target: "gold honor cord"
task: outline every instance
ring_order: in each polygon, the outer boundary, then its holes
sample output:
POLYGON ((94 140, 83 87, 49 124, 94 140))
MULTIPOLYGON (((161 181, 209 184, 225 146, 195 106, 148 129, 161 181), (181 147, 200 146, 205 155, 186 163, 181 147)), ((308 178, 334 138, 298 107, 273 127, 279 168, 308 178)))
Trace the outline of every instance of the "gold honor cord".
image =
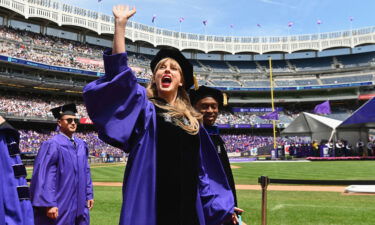
MULTIPOLYGON (((276 111, 275 110, 274 105, 274 99, 273 86, 273 82, 272 65, 272 59, 270 55, 269 59, 269 63, 270 77, 270 84, 271 98, 272 112, 276 111)), ((273 128, 273 141, 274 149, 276 150, 277 145, 276 142, 276 121, 274 120, 272 120, 273 128)))

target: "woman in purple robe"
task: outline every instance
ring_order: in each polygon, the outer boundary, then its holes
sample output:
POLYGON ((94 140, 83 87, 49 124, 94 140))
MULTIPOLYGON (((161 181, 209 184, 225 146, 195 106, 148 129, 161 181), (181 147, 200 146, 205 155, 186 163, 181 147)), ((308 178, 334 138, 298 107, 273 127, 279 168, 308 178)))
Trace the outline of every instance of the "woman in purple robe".
POLYGON ((186 58, 176 49, 167 48, 160 50, 150 64, 154 75, 147 89, 138 84, 135 76, 127 64, 127 56, 124 39, 126 24, 129 18, 135 14, 135 9, 130 10, 128 6, 114 6, 113 11, 115 18, 115 29, 113 49, 104 53, 105 76, 87 85, 84 89, 84 100, 90 117, 98 129, 99 137, 104 141, 123 150, 129 154, 124 180, 123 193, 123 202, 120 220, 120 225, 217 225, 222 223, 233 215, 234 203, 233 197, 222 167, 215 149, 206 131, 200 126, 201 116, 191 107, 186 90, 193 85, 193 73, 192 66, 186 58))
POLYGON ((20 158, 19 139, 19 133, 9 124, 0 115, 0 225, 27 225, 34 224, 33 208, 30 201, 29 190, 26 179, 26 170, 20 158))

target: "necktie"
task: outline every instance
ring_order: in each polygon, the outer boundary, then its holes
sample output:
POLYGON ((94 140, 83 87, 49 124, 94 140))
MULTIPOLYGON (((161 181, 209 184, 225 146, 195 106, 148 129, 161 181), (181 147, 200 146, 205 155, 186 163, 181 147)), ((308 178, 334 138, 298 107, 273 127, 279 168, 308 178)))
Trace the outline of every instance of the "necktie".
POLYGON ((72 142, 72 143, 74 147, 75 148, 76 148, 76 144, 73 138, 69 140, 72 142))

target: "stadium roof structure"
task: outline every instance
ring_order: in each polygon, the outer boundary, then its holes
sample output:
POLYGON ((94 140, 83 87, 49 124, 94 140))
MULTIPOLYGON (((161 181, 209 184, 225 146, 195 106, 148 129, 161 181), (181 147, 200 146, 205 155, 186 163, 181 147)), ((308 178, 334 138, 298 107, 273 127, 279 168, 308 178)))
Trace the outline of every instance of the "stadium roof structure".
POLYGON ((337 129, 358 128, 375 128, 375 97, 369 100, 358 109, 350 116, 345 120, 341 123, 341 124, 337 129))
POLYGON ((331 139, 336 128, 340 125, 342 121, 333 119, 318 115, 309 113, 303 112, 281 132, 282 136, 310 136, 312 140, 316 140, 320 141, 324 139, 331 139))
MULTIPOLYGON (((309 50, 320 51, 327 49, 340 48, 352 48, 362 45, 375 43, 375 27, 369 27, 349 30, 324 33, 282 36, 246 37, 221 36, 186 33, 168 30, 139 23, 133 21, 129 21, 127 27, 126 38, 134 42, 139 41, 149 43, 155 47, 160 46, 169 46, 174 47, 180 50, 198 50, 206 53, 213 52, 226 52, 231 54, 244 53, 253 53, 260 54, 276 52, 290 53, 309 50)), ((32 18, 38 18, 47 20, 55 23, 59 26, 66 26, 83 28, 100 34, 113 34, 114 30, 113 17, 105 14, 71 5, 55 0, 43 1, 34 1, 21 0, 17 1, 0 1, 0 6, 17 13, 23 16, 27 19, 32 18)))

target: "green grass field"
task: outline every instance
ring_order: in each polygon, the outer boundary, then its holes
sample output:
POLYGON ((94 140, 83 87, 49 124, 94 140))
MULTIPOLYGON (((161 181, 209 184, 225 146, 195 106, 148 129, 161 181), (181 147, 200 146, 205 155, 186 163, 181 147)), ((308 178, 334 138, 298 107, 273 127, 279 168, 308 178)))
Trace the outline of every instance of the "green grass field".
MULTIPOLYGON (((235 178, 236 184, 257 184, 257 178, 263 175, 271 177, 269 178, 290 179, 313 179, 318 180, 322 179, 331 180, 354 180, 358 179, 369 180, 375 180, 375 161, 344 161, 322 162, 316 161, 318 162, 270 162, 264 163, 260 162, 250 163, 243 163, 231 164, 240 167, 232 170, 235 178)), ((124 164, 109 164, 107 168, 102 166, 106 166, 102 164, 98 166, 93 165, 91 169, 92 173, 92 178, 94 181, 109 182, 122 182, 125 168, 124 164)))
MULTIPOLYGON (((370 225, 375 224, 375 216, 372 215, 375 210, 374 200, 375 202, 375 196, 345 196, 340 193, 320 192, 301 192, 279 191, 268 191, 268 224, 273 225, 370 225)), ((95 206, 91 214, 91 225, 103 225, 118 224, 119 217, 121 206, 121 187, 95 187, 95 206)), ((256 225, 261 225, 261 191, 246 191, 238 190, 239 206, 246 211, 243 215, 243 219, 247 224, 256 225)), ((147 216, 147 211, 144 215, 147 216)))
MULTIPOLYGON (((344 195, 340 193, 330 192, 272 191, 268 191, 268 224, 273 225, 370 225, 375 224, 375 216, 373 216, 375 209, 375 196, 344 195)), ((232 164, 241 168, 233 169, 236 184, 257 184, 257 178, 263 174, 272 178, 297 179, 318 179, 337 180, 341 179, 354 180, 358 179, 375 180, 375 161, 338 161, 334 162, 290 162, 244 163, 232 164)), ((96 225, 107 225, 118 224, 122 200, 121 187, 95 187, 95 206, 91 214, 91 224, 96 225)), ((256 225, 261 225, 261 191, 256 191, 238 190, 239 206, 247 212, 243 214, 243 219, 247 224, 256 225)), ((122 164, 92 165, 92 175, 93 181, 110 182, 122 182, 125 166, 122 164)))

